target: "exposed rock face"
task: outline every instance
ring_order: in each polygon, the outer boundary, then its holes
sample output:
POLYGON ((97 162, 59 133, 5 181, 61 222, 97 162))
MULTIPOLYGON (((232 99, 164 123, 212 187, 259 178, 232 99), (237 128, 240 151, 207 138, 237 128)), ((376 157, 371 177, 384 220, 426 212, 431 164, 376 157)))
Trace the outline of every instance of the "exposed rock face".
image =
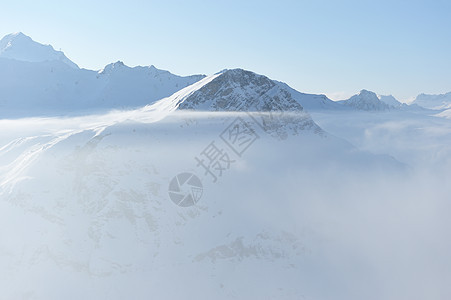
POLYGON ((200 111, 246 112, 254 117, 264 130, 280 138, 285 138, 289 132, 296 134, 303 130, 312 130, 316 133, 324 133, 319 127, 304 110, 302 106, 294 99, 288 91, 275 82, 264 76, 256 74, 252 72, 239 69, 225 71, 220 75, 185 99, 179 104, 179 109, 188 109, 200 111))

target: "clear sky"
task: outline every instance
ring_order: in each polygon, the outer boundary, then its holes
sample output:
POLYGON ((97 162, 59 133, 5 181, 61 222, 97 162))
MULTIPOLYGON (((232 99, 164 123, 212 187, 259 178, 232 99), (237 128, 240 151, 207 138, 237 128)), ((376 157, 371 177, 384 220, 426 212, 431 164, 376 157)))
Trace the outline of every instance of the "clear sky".
POLYGON ((0 35, 21 31, 40 43, 51 44, 83 68, 100 69, 106 64, 119 60, 129 65, 152 65, 182 75, 198 73, 210 74, 226 68, 244 68, 287 83, 301 92, 325 93, 334 99, 345 98, 365 88, 380 94, 392 94, 400 100, 406 100, 420 93, 442 93, 451 91, 451 0, 410 1, 382 0, 365 1, 332 0, 266 1, 167 0, 155 1, 87 1, 83 0, 71 1, 0 1, 0 35))

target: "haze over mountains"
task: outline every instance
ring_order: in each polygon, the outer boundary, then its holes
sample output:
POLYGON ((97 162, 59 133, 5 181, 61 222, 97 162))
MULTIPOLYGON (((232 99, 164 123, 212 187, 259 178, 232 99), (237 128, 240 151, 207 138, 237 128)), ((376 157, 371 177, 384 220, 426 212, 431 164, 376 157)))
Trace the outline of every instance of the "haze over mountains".
POLYGON ((450 93, 435 95, 421 94, 417 96, 413 103, 422 106, 438 110, 443 109, 447 109, 451 108, 451 92, 448 92, 450 93))
MULTIPOLYGON (((391 96, 384 96, 365 90, 345 101, 333 101, 325 96, 302 93, 279 81, 242 69, 224 70, 212 75, 178 76, 154 67, 129 67, 120 62, 113 63, 98 71, 80 69, 61 52, 34 42, 22 33, 4 37, 0 43, 0 297, 10 299, 312 299, 449 299, 451 295, 450 270, 449 218, 451 186, 451 133, 450 110, 434 110, 401 103, 391 96), (182 199, 188 195, 197 199, 181 206, 171 195, 182 199), (187 176, 198 179, 197 185, 181 180, 187 176)), ((432 107, 443 106, 446 96, 420 96, 418 101, 432 107)))
MULTIPOLYGON (((22 33, 6 35, 0 42, 0 117, 13 117, 41 115, 79 114, 88 111, 94 112, 115 109, 128 109, 141 107, 150 104, 202 79, 206 75, 180 76, 158 69, 153 66, 131 68, 120 62, 109 64, 103 70, 95 71, 81 69, 66 57, 63 52, 54 50, 51 45, 41 45, 22 33)), ((354 96, 347 100, 335 102, 322 95, 307 94, 298 92, 282 82, 272 81, 274 85, 287 92, 304 108, 308 111, 323 110, 358 110, 381 111, 393 109, 418 109, 418 107, 402 104, 391 96, 377 96, 373 93, 364 90, 358 95, 354 96)), ((451 104, 451 98, 446 95, 431 96, 419 95, 413 103, 432 109, 445 109, 451 104)))

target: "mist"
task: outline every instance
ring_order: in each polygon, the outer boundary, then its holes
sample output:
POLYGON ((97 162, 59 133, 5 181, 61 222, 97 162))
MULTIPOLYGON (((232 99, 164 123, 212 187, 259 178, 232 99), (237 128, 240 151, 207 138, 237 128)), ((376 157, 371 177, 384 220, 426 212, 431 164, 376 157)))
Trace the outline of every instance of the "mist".
POLYGON ((150 295, 154 298, 200 297, 204 299, 249 298, 311 299, 445 299, 451 296, 450 273, 449 209, 450 179, 448 152, 450 139, 442 138, 450 133, 445 121, 416 116, 413 120, 401 120, 389 115, 368 117, 334 114, 312 115, 326 132, 318 135, 307 131, 281 139, 269 134, 245 113, 212 113, 176 112, 156 122, 149 114, 133 111, 118 111, 103 115, 69 118, 38 118, 1 121, 2 130, 0 152, 2 190, 0 196, 0 277, 5 284, 1 293, 5 298, 94 297, 147 299, 150 295), (167 189, 174 176, 184 172, 193 173, 202 181, 203 194, 194 206, 180 208, 171 199, 167 189), (229 149, 221 134, 239 117, 255 130, 256 140, 239 156, 229 149), (195 159, 212 143, 228 154, 230 164, 215 180, 195 159), (432 172, 437 165, 442 165, 437 173, 432 172))

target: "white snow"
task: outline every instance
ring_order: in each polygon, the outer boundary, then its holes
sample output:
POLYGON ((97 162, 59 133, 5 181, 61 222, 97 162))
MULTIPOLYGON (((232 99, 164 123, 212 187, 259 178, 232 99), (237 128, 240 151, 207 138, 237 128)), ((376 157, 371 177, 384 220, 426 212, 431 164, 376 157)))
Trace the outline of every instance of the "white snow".
POLYGON ((59 61, 74 69, 78 69, 77 65, 66 57, 63 52, 54 50, 54 48, 50 45, 43 45, 34 41, 29 37, 20 32, 19 33, 9 34, 0 40, 0 58, 7 58, 21 61, 34 62, 59 61))
POLYGON ((114 109, 135 108, 141 107, 173 94, 173 93, 205 77, 198 75, 183 77, 172 74, 166 71, 159 70, 152 66, 131 68, 124 65, 120 67, 112 67, 118 63, 106 67, 102 73, 81 69, 74 69, 58 61, 34 62, 26 62, 0 58, 0 88, 2 92, 0 96, 0 117, 4 118, 49 115, 81 115, 86 113, 103 112, 114 109))
POLYGON ((451 109, 447 109, 436 115, 438 117, 442 117, 446 118, 451 119, 451 109))
POLYGON ((418 95, 414 101, 413 100, 413 104, 416 104, 426 108, 438 110, 451 108, 451 92, 448 93, 435 95, 423 94, 418 95))
POLYGON ((381 95, 377 97, 379 98, 379 99, 386 104, 395 108, 400 106, 402 105, 394 96, 390 95, 381 95))
POLYGON ((371 111, 385 111, 390 109, 390 106, 380 100, 377 95, 373 92, 367 90, 363 90, 357 95, 353 96, 347 100, 338 102, 344 105, 358 110, 371 111))
POLYGON ((282 88, 287 90, 296 101, 300 104, 308 111, 334 110, 344 110, 347 108, 337 102, 331 100, 324 95, 320 95, 301 93, 290 87, 286 84, 282 82, 277 82, 282 88))

